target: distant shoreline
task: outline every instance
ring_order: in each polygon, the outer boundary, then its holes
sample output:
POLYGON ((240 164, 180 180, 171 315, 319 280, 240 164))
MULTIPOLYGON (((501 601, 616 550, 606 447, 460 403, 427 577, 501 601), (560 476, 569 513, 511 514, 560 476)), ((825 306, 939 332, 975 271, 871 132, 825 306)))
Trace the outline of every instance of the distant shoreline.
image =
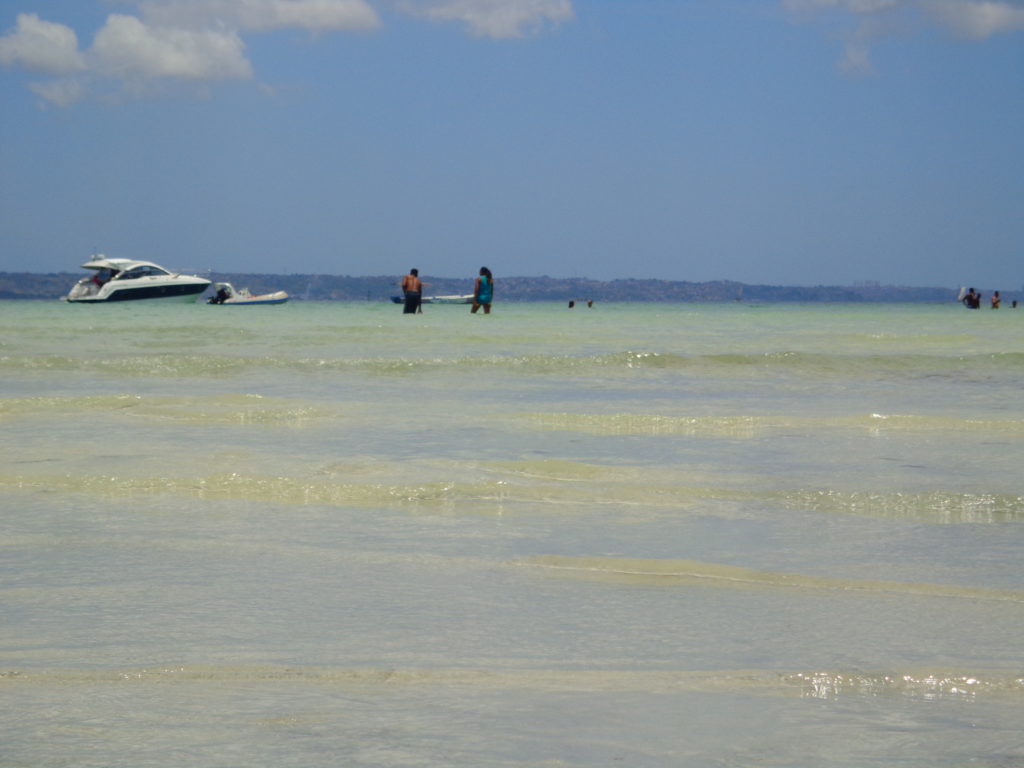
MULTIPOLYGON (((647 279, 590 280, 584 278, 502 277, 496 276, 496 301, 521 302, 539 301, 652 302, 672 303, 683 302, 734 302, 939 303, 956 302, 959 288, 892 286, 870 283, 851 286, 778 286, 747 284, 733 281, 694 282, 647 279)), ((285 289, 294 300, 341 301, 388 301, 400 292, 397 285, 400 275, 360 277, 327 275, 228 273, 203 273, 209 279, 249 287, 255 294, 285 289)), ((0 299, 60 299, 84 273, 50 273, 0 272, 0 299)), ((428 294, 459 294, 472 292, 472 278, 451 278, 423 275, 428 294)), ((1005 307, 1022 298, 1018 291, 1000 289, 1005 307)), ((987 298, 992 290, 980 288, 987 298)))

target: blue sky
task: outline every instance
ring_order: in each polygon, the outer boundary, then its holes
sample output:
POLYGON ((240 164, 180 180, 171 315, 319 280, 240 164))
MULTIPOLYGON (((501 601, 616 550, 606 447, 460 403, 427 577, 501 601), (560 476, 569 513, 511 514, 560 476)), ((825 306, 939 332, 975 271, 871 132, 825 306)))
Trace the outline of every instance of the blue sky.
POLYGON ((401 274, 416 265, 427 276, 472 276, 485 264, 497 275, 691 280, 810 285, 864 282, 923 286, 971 284, 1010 291, 1024 282, 1024 0, 6 0, 0 13, 0 271, 75 272, 91 253, 151 259, 175 270, 365 275, 401 274))

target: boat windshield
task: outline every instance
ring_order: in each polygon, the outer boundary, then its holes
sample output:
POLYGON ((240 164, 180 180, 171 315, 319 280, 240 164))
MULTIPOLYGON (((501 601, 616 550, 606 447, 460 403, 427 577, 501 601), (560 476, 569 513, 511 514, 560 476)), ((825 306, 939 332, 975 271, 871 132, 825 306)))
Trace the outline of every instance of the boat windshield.
POLYGON ((154 265, 140 265, 119 274, 116 279, 123 280, 127 280, 153 276, 165 276, 171 274, 163 269, 154 265))

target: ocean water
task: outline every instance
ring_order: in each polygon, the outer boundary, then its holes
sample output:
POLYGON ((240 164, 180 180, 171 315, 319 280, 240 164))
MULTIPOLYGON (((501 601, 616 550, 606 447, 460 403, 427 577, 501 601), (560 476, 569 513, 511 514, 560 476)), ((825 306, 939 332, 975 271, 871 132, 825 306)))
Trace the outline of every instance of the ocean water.
POLYGON ((471 316, 466 307, 432 306, 411 317, 392 304, 295 302, 273 308, 131 303, 104 307, 6 301, 0 312, 0 766, 366 766, 794 766, 1024 766, 1024 310, 970 311, 950 306, 798 305, 496 304, 492 316, 471 316))

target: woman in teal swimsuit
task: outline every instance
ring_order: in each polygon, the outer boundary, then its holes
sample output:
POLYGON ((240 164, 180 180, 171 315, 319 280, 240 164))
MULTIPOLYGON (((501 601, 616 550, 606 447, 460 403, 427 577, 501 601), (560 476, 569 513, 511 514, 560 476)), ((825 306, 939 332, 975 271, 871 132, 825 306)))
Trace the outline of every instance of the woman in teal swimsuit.
POLYGON ((474 295, 471 313, 475 313, 482 305, 484 309, 484 314, 490 314, 494 284, 493 277, 490 270, 486 267, 481 267, 478 278, 475 283, 474 295))

